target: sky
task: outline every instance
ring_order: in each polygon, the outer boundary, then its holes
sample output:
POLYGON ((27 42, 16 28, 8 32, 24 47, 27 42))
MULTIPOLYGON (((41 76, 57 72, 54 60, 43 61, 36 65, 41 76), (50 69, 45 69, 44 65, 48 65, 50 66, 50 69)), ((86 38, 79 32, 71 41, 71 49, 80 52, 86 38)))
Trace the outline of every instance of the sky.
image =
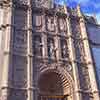
POLYGON ((79 4, 80 4, 82 12, 88 15, 96 15, 96 17, 98 21, 99 25, 100 23, 100 0, 56 0, 54 1, 60 4, 64 4, 64 3, 71 7, 75 7, 79 4))

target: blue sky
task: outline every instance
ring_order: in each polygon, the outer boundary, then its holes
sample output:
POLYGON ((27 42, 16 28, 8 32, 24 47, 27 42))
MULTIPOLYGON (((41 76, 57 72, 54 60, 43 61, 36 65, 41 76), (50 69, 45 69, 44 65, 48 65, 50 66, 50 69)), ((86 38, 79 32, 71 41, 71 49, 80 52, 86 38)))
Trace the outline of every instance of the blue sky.
POLYGON ((82 11, 87 14, 91 15, 95 14, 98 21, 100 24, 100 0, 54 0, 57 2, 62 4, 65 3, 69 6, 72 7, 76 7, 77 4, 80 4, 82 11))

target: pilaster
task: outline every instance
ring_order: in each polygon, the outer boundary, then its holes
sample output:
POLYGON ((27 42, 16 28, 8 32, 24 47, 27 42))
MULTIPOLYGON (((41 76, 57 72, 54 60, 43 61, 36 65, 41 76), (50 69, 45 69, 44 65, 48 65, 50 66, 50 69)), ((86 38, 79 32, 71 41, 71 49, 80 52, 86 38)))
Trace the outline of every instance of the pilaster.
POLYGON ((81 95, 79 91, 80 91, 79 79, 78 70, 77 66, 75 62, 75 53, 73 45, 73 41, 71 37, 72 36, 72 32, 70 20, 69 13, 67 10, 66 6, 64 6, 65 13, 66 13, 68 17, 66 18, 67 28, 68 32, 67 30, 68 40, 68 47, 70 51, 69 50, 69 54, 72 65, 73 73, 74 81, 73 85, 74 83, 74 91, 75 95, 74 93, 75 98, 73 97, 75 100, 82 100, 81 95))
POLYGON ((90 81, 90 83, 93 95, 93 100, 100 100, 100 99, 98 91, 96 79, 94 67, 91 54, 89 43, 87 33, 85 22, 85 21, 80 9, 80 8, 79 4, 77 8, 77 13, 80 19, 80 23, 81 35, 83 40, 83 44, 85 53, 85 57, 88 69, 90 81))
POLYGON ((3 24, 3 7, 4 6, 0 5, 0 50, 1 48, 2 35, 2 29, 1 28, 3 24))
POLYGON ((3 60, 4 60, 3 64, 2 68, 3 66, 2 80, 1 95, 1 99, 3 100, 7 100, 7 99, 9 95, 8 96, 9 92, 10 84, 10 80, 9 79, 11 78, 10 75, 11 72, 10 71, 11 67, 10 69, 11 65, 10 65, 11 51, 11 40, 12 26, 11 28, 12 20, 12 2, 11 1, 7 3, 3 3, 4 9, 4 16, 2 16, 6 18, 3 20, 3 21, 5 28, 5 34, 4 32, 5 36, 4 45, 4 49, 3 56, 4 56, 3 60))
MULTIPOLYGON (((2 72, 2 61, 3 63, 2 56, 3 58, 2 49, 2 44, 3 32, 2 26, 3 24, 3 7, 4 6, 0 5, 0 90, 1 92, 1 84, 2 72)), ((1 94, 2 93, 0 93, 0 94, 1 94)))
POLYGON ((28 0, 28 4, 27 17, 27 100, 34 100, 33 97, 32 91, 33 93, 32 88, 32 82, 33 76, 32 78, 33 72, 33 65, 32 61, 33 63, 32 56, 33 58, 32 54, 33 56, 32 51, 32 13, 31 4, 31 0, 28 0))

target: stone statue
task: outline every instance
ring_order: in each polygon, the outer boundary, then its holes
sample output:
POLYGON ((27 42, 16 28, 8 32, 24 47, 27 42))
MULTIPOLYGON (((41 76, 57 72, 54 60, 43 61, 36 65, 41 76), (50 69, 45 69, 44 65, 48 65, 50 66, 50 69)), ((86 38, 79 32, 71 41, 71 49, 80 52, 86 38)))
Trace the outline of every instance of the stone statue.
POLYGON ((49 52, 49 56, 50 58, 54 58, 55 56, 54 44, 53 41, 49 41, 48 50, 49 50, 48 54, 49 52))
POLYGON ((63 58, 66 58, 68 56, 67 47, 65 43, 64 43, 62 47, 62 54, 63 58))

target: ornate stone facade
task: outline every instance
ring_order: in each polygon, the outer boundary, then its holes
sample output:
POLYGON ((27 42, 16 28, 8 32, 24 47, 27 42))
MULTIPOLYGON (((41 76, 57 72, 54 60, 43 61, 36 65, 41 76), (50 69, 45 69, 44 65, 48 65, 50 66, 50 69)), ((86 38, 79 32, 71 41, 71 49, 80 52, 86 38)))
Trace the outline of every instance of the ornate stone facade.
POLYGON ((0 14, 1 18, 0 23, 0 77, 0 100, 99 100, 99 92, 96 79, 95 74, 94 66, 89 43, 88 39, 86 22, 85 18, 81 12, 79 6, 74 10, 68 7, 64 6, 54 6, 52 0, 0 0, 0 14))

